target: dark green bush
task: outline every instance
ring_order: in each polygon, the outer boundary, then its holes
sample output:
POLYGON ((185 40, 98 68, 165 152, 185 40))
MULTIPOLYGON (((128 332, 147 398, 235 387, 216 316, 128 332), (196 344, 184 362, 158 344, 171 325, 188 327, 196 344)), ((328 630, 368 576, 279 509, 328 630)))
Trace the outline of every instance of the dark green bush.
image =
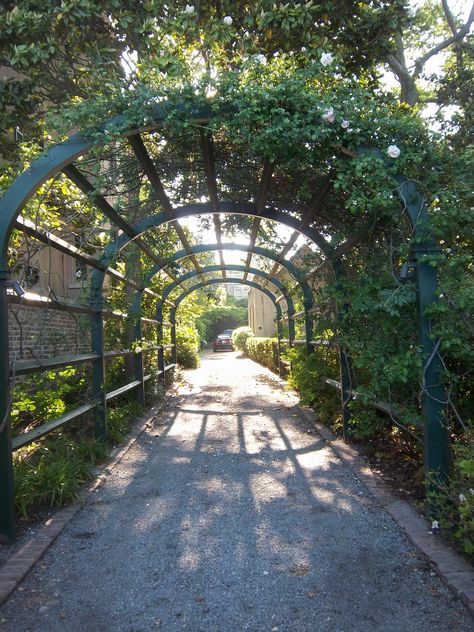
POLYGON ((434 508, 434 513, 444 534, 453 539, 462 552, 474 559, 474 454, 472 440, 464 445, 458 444, 453 449, 453 462, 448 481, 442 484, 438 492, 433 492, 430 496, 431 503, 434 508))
MULTIPOLYGON (((31 444, 14 453, 14 482, 15 504, 17 510, 23 518, 27 519, 35 511, 49 507, 66 505, 76 500, 83 484, 94 476, 94 466, 106 458, 109 448, 107 444, 101 441, 97 441, 87 436, 87 428, 80 430, 80 423, 71 428, 67 428, 46 437, 38 443, 31 444)), ((143 410, 132 400, 129 404, 108 408, 108 443, 113 445, 122 441, 129 429, 131 419, 136 418, 143 410)))
POLYGON ((14 481, 15 503, 17 509, 24 518, 28 518, 31 512, 44 507, 61 506, 75 501, 82 485, 93 477, 93 465, 104 459, 107 447, 102 443, 85 439, 75 440, 70 437, 60 435, 46 440, 39 446, 31 446, 15 453, 14 462, 14 481))
POLYGON ((337 357, 334 349, 320 348, 316 347, 314 353, 309 353, 305 347, 298 346, 287 351, 286 356, 290 361, 291 368, 288 380, 289 385, 299 392, 302 404, 312 406, 323 423, 334 426, 340 422, 340 400, 338 391, 327 385, 325 381, 327 377, 338 379, 338 370, 337 357))

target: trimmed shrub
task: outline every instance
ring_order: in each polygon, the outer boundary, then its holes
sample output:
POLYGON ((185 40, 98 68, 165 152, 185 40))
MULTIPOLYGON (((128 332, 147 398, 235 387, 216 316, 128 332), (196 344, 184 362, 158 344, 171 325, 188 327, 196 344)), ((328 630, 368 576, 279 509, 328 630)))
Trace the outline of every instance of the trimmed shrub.
POLYGON ((286 355, 291 363, 291 371, 287 382, 291 387, 298 391, 303 405, 312 406, 317 413, 320 421, 334 427, 340 420, 340 400, 339 393, 325 383, 325 377, 338 378, 338 362, 336 354, 332 351, 317 348, 313 353, 309 353, 304 347, 295 347, 287 351, 286 355))
POLYGON ((245 327, 240 327, 234 330, 232 334, 232 340, 235 348, 245 354, 247 354, 247 341, 254 337, 252 329, 247 326, 243 326, 245 327))
POLYGON ((273 338, 257 337, 249 337, 246 342, 247 354, 250 358, 254 360, 276 372, 278 372, 278 344, 277 339, 273 338))

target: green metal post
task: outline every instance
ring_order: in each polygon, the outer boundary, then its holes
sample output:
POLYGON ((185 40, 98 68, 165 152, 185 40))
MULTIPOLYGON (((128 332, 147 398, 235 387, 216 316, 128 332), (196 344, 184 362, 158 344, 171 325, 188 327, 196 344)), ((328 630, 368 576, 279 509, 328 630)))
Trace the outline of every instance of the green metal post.
MULTIPOLYGON (((351 414, 349 406, 351 399, 352 382, 351 381, 351 366, 350 357, 347 350, 341 345, 339 345, 339 359, 340 379, 341 387, 340 391, 341 403, 341 413, 343 425, 343 438, 347 441, 351 438, 352 430, 350 422, 351 418, 351 414)), ((336 279, 337 289, 342 295, 344 293, 342 262, 338 260, 333 263, 333 268, 336 279)), ((348 310, 348 305, 344 296, 343 296, 338 309, 338 316, 339 326, 342 327, 344 316, 348 310)))
POLYGON ((433 256, 440 252, 436 244, 432 242, 413 246, 412 254, 415 271, 418 327, 420 344, 422 349, 424 366, 422 376, 424 427, 424 451, 425 469, 428 483, 432 484, 446 479, 448 475, 450 458, 449 436, 445 418, 447 401, 445 391, 442 382, 442 364, 438 349, 438 342, 433 340, 430 321, 426 315, 427 308, 438 301, 437 272, 435 268, 424 260, 427 255, 433 256))
POLYGON ((6 285, 8 273, 0 271, 0 338, 3 342, 0 361, 0 490, 0 542, 12 542, 15 537, 15 525, 12 454, 11 432, 9 414, 9 408, 11 391, 9 361, 8 326, 8 311, 6 289, 6 285))
POLYGON ((305 321, 305 328, 306 348, 309 353, 314 352, 314 345, 310 344, 313 336, 313 320, 308 312, 312 307, 312 302, 310 303, 305 301, 304 303, 305 317, 304 315, 305 321))
POLYGON ((138 404, 143 407, 145 406, 145 387, 144 376, 143 353, 141 349, 142 334, 141 309, 142 291, 137 291, 135 294, 132 305, 131 313, 134 318, 134 341, 135 345, 134 362, 134 368, 135 380, 140 381, 140 386, 135 389, 138 404), (137 345, 140 346, 140 351, 137 351, 137 345))
POLYGON ((449 436, 445 416, 447 403, 442 380, 442 364, 438 349, 438 342, 433 340, 430 321, 426 314, 427 308, 438 301, 437 271, 426 259, 438 255, 440 250, 432 235, 431 225, 425 200, 413 181, 399 176, 400 194, 413 227, 412 248, 412 260, 415 270, 418 331, 423 355, 423 369, 421 380, 423 395, 424 439, 424 455, 426 479, 430 487, 436 487, 436 482, 448 478, 450 455, 449 436))
POLYGON ((293 318, 291 318, 295 312, 293 307, 292 311, 289 308, 288 315, 288 328, 289 334, 288 333, 289 344, 289 348, 293 347, 293 345, 295 337, 295 322, 293 318))
POLYGON ((173 364, 177 364, 177 356, 176 335, 176 323, 174 317, 172 321, 171 320, 172 325, 171 330, 171 344, 173 344, 172 353, 172 362, 173 364))
POLYGON ((92 362, 92 399, 96 403, 94 423, 95 437, 101 440, 105 440, 107 436, 107 417, 105 379, 104 344, 104 332, 102 311, 103 307, 102 287, 104 275, 103 271, 94 270, 91 276, 91 283, 90 306, 99 312, 91 316, 91 350, 99 356, 97 359, 92 362))
POLYGON ((157 335, 159 348, 158 351, 158 364, 161 374, 160 376, 162 381, 166 386, 165 363, 165 358, 163 344, 164 346, 164 330, 162 322, 163 318, 163 305, 160 300, 157 304, 156 318, 158 322, 157 329, 157 335))
POLYGON ((281 378, 282 374, 281 351, 281 341, 283 337, 283 328, 281 320, 281 311, 279 317, 277 313, 277 343, 278 365, 278 373, 281 378))
POLYGON ((350 423, 351 417, 350 409, 348 405, 351 400, 351 365, 349 356, 346 349, 340 346, 339 351, 340 378, 341 386, 340 394, 341 396, 341 409, 343 425, 343 437, 346 441, 351 438, 352 430, 350 423))

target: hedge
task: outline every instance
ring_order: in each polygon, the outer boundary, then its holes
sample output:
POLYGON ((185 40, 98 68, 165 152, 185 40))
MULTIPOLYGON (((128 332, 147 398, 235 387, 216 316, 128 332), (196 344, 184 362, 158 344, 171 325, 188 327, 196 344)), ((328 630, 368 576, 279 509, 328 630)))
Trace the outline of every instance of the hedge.
POLYGON ((254 360, 276 372, 278 372, 278 344, 277 339, 273 338, 257 337, 248 337, 246 344, 246 352, 249 357, 254 360))

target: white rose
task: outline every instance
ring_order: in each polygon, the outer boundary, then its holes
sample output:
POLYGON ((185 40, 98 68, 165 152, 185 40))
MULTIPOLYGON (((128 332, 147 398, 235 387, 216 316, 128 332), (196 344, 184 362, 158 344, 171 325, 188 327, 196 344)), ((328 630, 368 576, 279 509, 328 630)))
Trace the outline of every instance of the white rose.
POLYGON ((189 5, 187 4, 185 8, 185 13, 188 14, 193 14, 195 12, 195 8, 194 5, 189 5))
POLYGON ((388 156, 392 158, 396 158, 400 155, 401 151, 396 145, 390 145, 387 150, 387 152, 388 156))
POLYGON ((228 26, 232 25, 233 21, 232 17, 230 16, 225 16, 223 19, 223 23, 228 26))
POLYGON ((135 354, 138 354, 142 352, 142 348, 140 346, 136 346, 134 350, 135 354))
POLYGON ((329 53, 324 53, 321 55, 320 62, 323 66, 327 66, 331 64, 333 61, 333 54, 329 53))
POLYGON ((258 54, 256 55, 255 56, 255 61, 259 63, 260 64, 265 65, 267 62, 266 56, 262 54, 258 54))
POLYGON ((349 127, 350 123, 348 120, 343 120, 341 124, 341 126, 343 129, 347 129, 349 127))
POLYGON ((333 107, 328 107, 324 112, 324 113, 321 118, 326 121, 332 123, 333 123, 335 119, 333 107))
POLYGON ((466 502, 466 496, 462 493, 460 493, 459 496, 459 500, 462 504, 462 502, 466 502))

